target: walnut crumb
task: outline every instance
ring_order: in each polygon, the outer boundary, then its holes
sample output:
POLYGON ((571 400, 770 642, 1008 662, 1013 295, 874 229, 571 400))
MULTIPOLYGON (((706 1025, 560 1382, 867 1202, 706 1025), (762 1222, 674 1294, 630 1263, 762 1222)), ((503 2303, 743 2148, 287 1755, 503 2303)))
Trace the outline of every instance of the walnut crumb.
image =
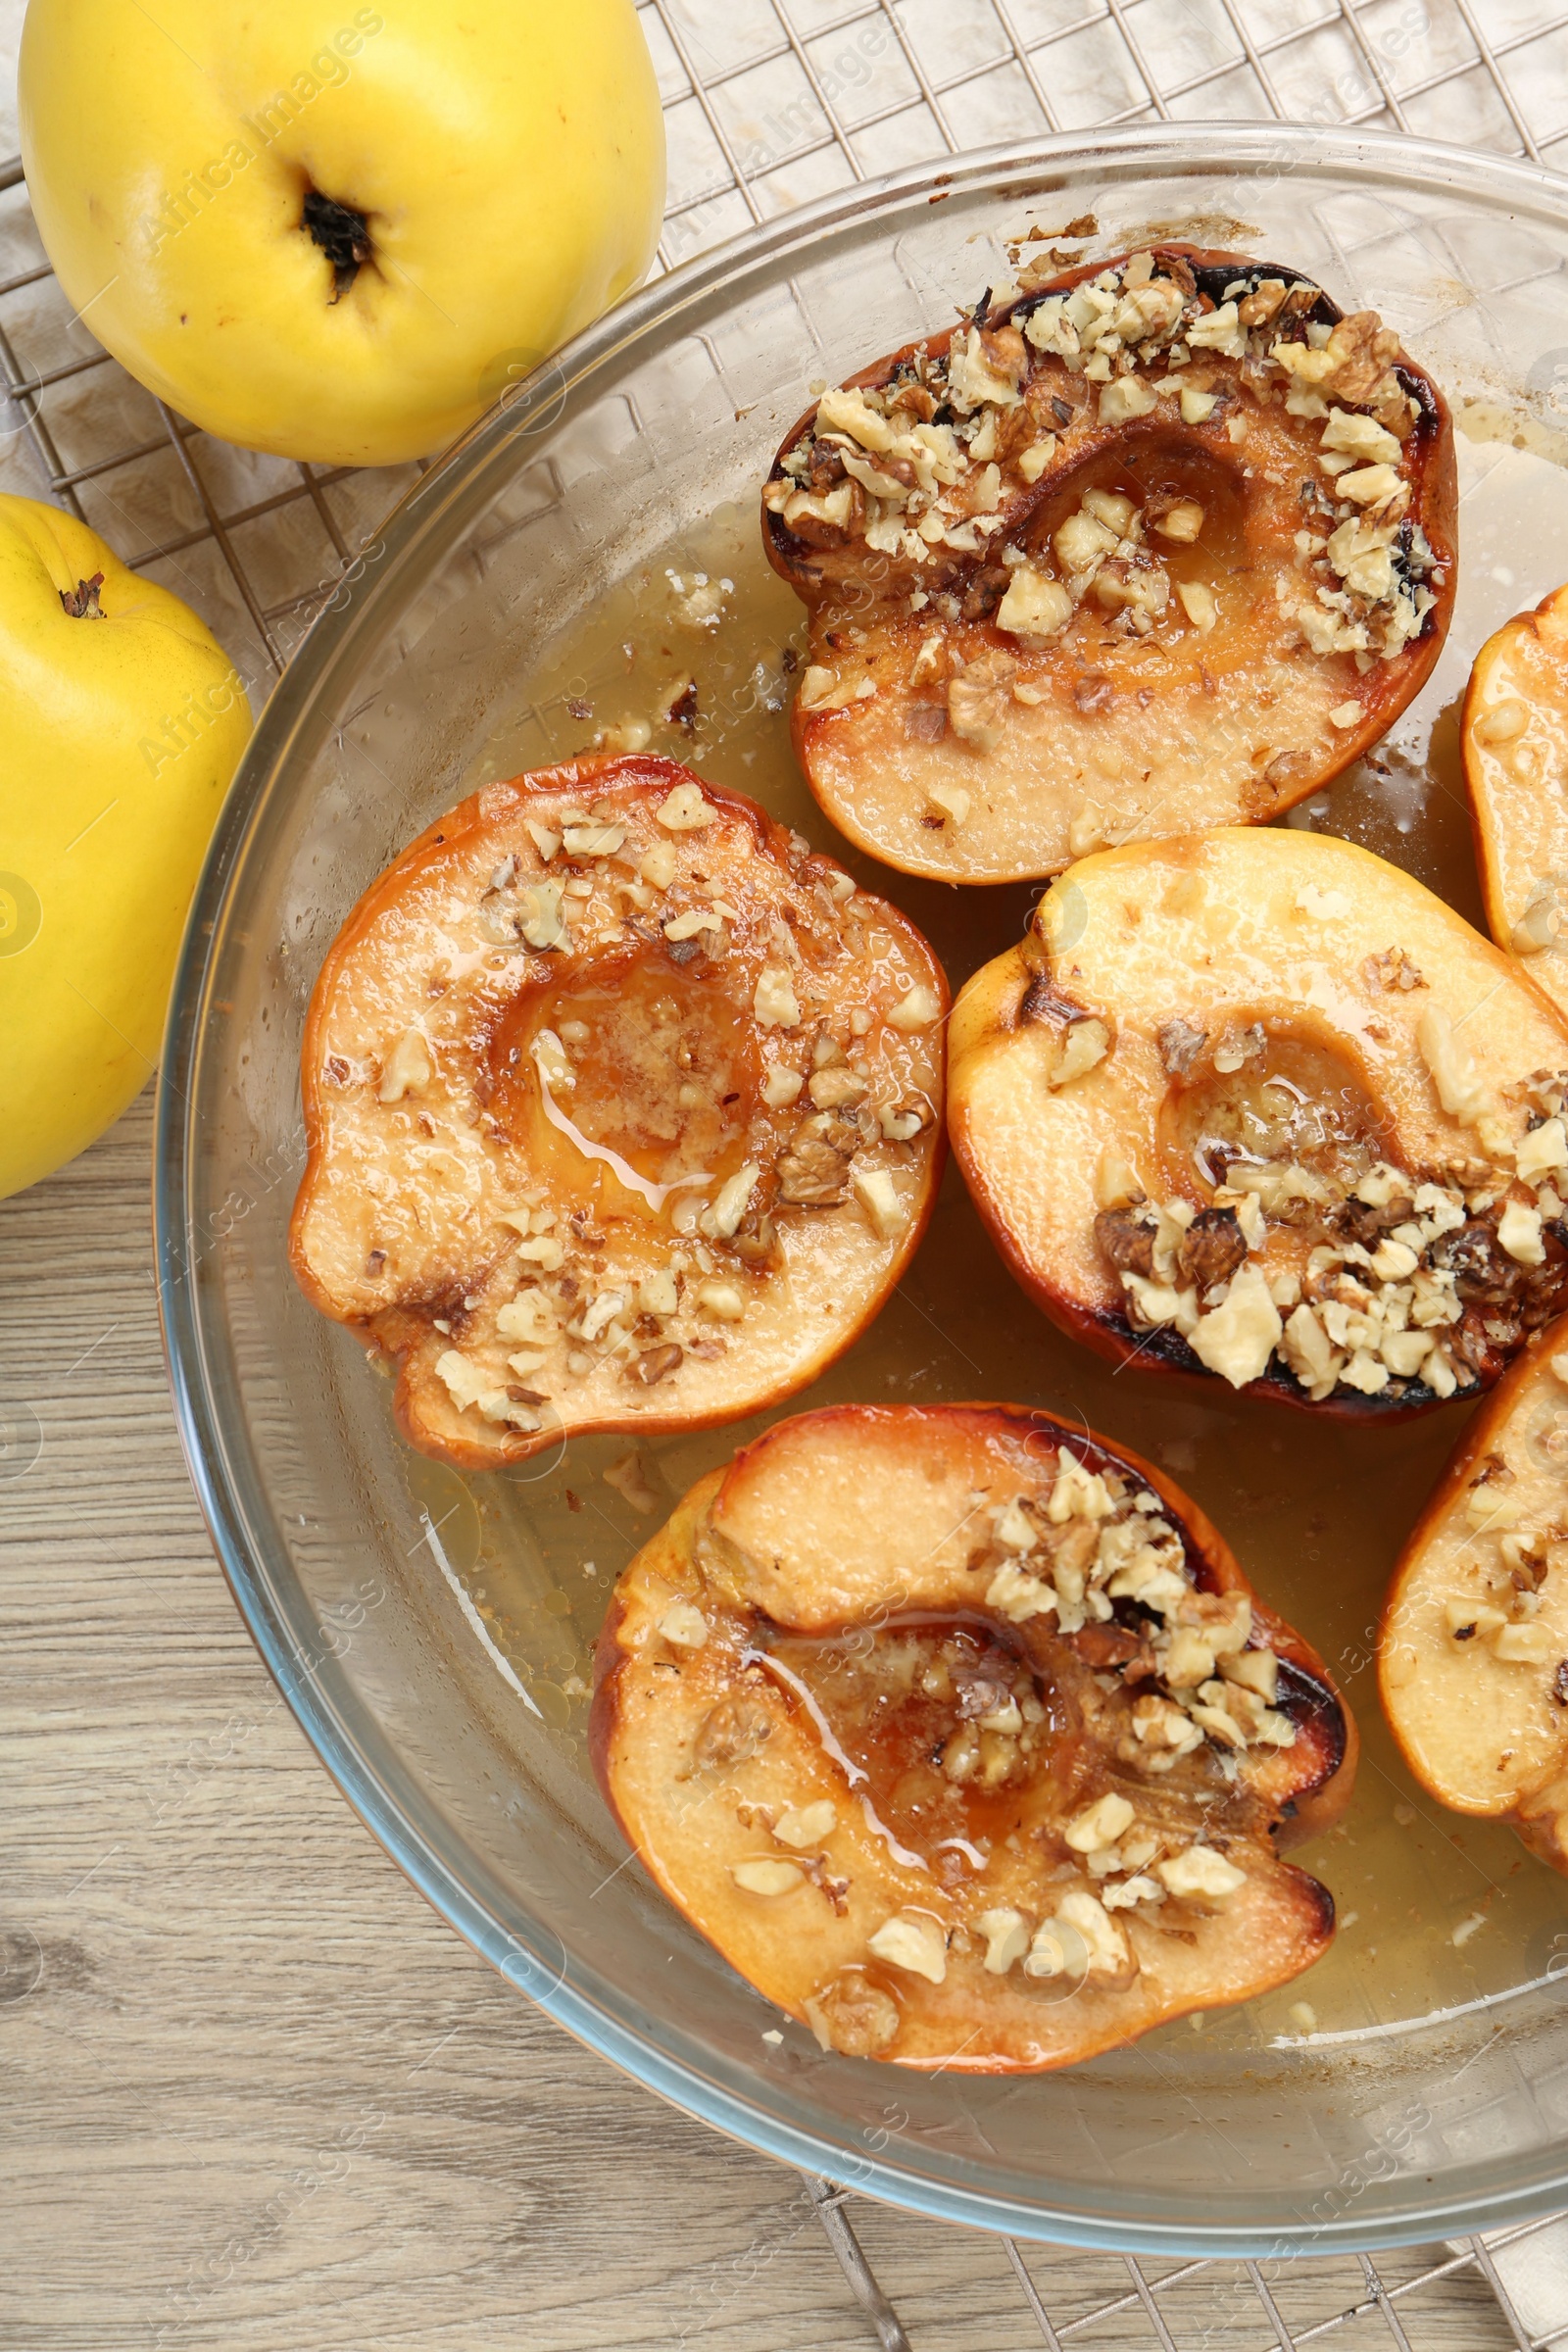
POLYGON ((1408 992, 1428 986, 1418 968, 1402 948, 1391 947, 1380 955, 1367 957, 1363 963, 1363 974, 1369 987, 1388 992, 1408 992))

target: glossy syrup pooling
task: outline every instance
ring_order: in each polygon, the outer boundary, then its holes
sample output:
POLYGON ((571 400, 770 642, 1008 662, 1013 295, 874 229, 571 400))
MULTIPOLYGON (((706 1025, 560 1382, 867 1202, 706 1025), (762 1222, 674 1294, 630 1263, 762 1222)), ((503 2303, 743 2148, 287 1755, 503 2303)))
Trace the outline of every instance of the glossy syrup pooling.
MULTIPOLYGON (((647 1182, 666 1186, 704 1171, 722 1180, 744 1159, 760 1079, 752 1022, 715 975, 672 975, 665 954, 655 948, 598 972, 591 983, 579 977, 521 1001, 497 1045, 497 1094, 492 1105, 506 1124, 527 1120, 536 1165, 558 1172, 564 1190, 581 1189, 582 1158, 561 1129, 545 1130, 532 1078, 536 1042, 545 1033, 561 1042, 571 1080, 568 1097, 572 1123, 594 1143, 616 1151, 647 1182)), ((615 1198, 618 1212, 637 1198, 620 1187, 615 1198)))
POLYGON ((996 1845, 1028 1830, 1067 1758, 1068 1713, 1017 1645, 988 1622, 912 1617, 817 1640, 775 1634, 766 1643, 767 1655, 809 1692, 835 1745, 864 1779, 856 1785, 886 1833, 919 1857, 940 1882, 956 1886, 983 1869, 996 1845))
MULTIPOLYGON (((1341 1922, 1336 1944, 1300 1984, 1202 2023, 1207 2042, 1248 2054, 1309 2031, 1352 2039, 1473 2001, 1493 2000, 1568 1963, 1568 1899, 1561 1879, 1522 1853, 1512 1830, 1445 1813, 1411 1782, 1381 1720, 1373 1669, 1376 1619, 1396 1555, 1468 1416, 1462 1403, 1386 1430, 1328 1423, 1203 1385, 1114 1369, 1056 1333, 1014 1288, 950 1166, 936 1217, 910 1274, 853 1351, 780 1413, 855 1398, 891 1403, 996 1397, 1039 1405, 1141 1451, 1181 1482, 1223 1530, 1259 1592, 1318 1647, 1360 1723, 1364 1761, 1345 1824, 1293 1855, 1334 1890, 1341 1922), (1291 2014, 1304 1997, 1316 2029, 1291 2014)), ((656 729, 654 744, 755 798, 901 906, 930 937, 954 987, 1021 935, 1039 886, 959 889, 902 877, 845 847, 809 799, 790 750, 787 710, 805 642, 802 609, 762 560, 754 508, 721 510, 701 534, 679 538, 539 650, 471 784, 571 755, 625 716, 651 716, 673 684, 696 682, 693 726, 656 729), (681 616, 697 571, 712 583, 718 625, 694 629, 681 616)), ((411 1479, 448 1542, 487 1626, 580 1768, 591 1653, 612 1579, 690 1485, 763 1426, 755 1420, 645 1446, 621 1437, 584 1442, 499 1478, 465 1482, 427 1462, 411 1463, 411 1479), (627 1461, 649 1507, 626 1499, 627 1461)), ((1292 823, 1340 833, 1409 868, 1473 921, 1481 914, 1457 755, 1456 712, 1474 651, 1505 618, 1554 589, 1568 537, 1568 473, 1481 418, 1459 449, 1465 533, 1458 605, 1448 645, 1428 686, 1374 754, 1292 814, 1292 823)), ((1180 2023, 1143 2046, 1190 2045, 1193 2028, 1180 2023)))
POLYGON ((1385 1142, 1380 1118, 1358 1077, 1346 1062, 1311 1040, 1260 1028, 1241 1031, 1225 1059, 1238 1065, 1221 1073, 1210 1058, 1190 1077, 1172 1076, 1160 1112, 1159 1140, 1166 1168, 1176 1186, 1211 1191, 1229 1181, 1233 1169, 1283 1164, 1300 1165, 1344 1193, 1383 1156, 1385 1142))

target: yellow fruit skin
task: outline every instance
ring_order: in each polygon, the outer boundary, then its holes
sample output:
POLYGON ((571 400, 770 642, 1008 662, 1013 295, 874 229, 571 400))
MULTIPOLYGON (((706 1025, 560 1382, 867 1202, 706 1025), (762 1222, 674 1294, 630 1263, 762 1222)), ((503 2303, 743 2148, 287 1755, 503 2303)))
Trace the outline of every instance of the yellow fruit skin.
POLYGON ((654 254, 664 198, 664 145, 657 81, 631 0, 399 0, 397 7, 356 7, 353 0, 30 0, 19 68, 22 140, 32 211, 62 285, 93 332, 144 385, 210 431, 247 447, 323 464, 383 465, 430 454, 467 427, 506 388, 640 281, 654 254), (333 266, 301 221, 310 190, 366 216, 371 255, 336 300, 333 266))
POLYGON ((230 662, 200 620, 173 594, 128 570, 90 529, 50 506, 0 496, 0 1199, 35 1182, 87 1147, 133 1099, 157 1065, 170 984, 190 897, 224 795, 252 727, 245 693, 230 662), (60 598, 102 571, 101 618, 73 616, 60 598))

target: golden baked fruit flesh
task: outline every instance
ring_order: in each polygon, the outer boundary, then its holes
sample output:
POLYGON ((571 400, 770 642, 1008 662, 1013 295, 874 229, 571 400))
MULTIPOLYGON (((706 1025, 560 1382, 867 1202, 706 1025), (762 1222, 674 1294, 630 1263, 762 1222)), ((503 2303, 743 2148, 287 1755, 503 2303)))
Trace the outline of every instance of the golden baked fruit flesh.
POLYGON ((950 1030, 949 1132, 974 1200, 1019 1283, 1061 1327, 1114 1359, 1224 1379, 1237 1388, 1333 1413, 1407 1413, 1492 1384, 1528 1336, 1568 1302, 1567 1020, 1509 958, 1408 874, 1336 836, 1232 828, 1088 857, 1043 896, 1027 940, 981 970, 958 997, 950 1030))
POLYGON ((499 1467, 581 1431, 696 1429, 747 1414, 799 1389, 849 1345, 897 1283, 928 1218, 940 1165, 946 987, 940 964, 911 923, 749 802, 659 758, 577 761, 483 788, 428 829, 363 897, 328 955, 311 1004, 302 1054, 308 1164, 292 1219, 292 1264, 311 1300, 399 1366, 398 1418, 416 1446, 464 1468, 499 1467))
POLYGON ((882 1408, 848 1404, 784 1421, 698 1485, 621 1577, 599 1642, 590 1741, 602 1785, 631 1846, 672 1902, 760 1992, 841 2053, 961 2072, 1033 2072, 1085 2059, 1183 2013, 1245 2000, 1291 1980, 1323 1952, 1334 1932, 1333 1898, 1277 1848, 1330 1825, 1350 1795, 1354 1729, 1316 1653, 1255 1599, 1224 1541, 1185 1496, 1145 1463, 1040 1412, 1003 1405, 882 1408))
POLYGON ((1370 311, 1347 318, 1315 283, 1249 257, 1170 245, 1025 282, 1021 295, 892 356, 821 398, 781 446, 762 495, 768 558, 809 608, 809 650, 792 719, 798 756, 822 808, 855 843, 902 870, 973 883, 1047 874, 1108 841, 1274 817, 1335 775, 1387 729, 1432 669, 1448 622, 1454 583, 1456 479, 1450 421, 1440 392, 1370 311))
POLYGON ((1489 924, 1496 941, 1527 960, 1531 976, 1560 1004, 1568 1009, 1568 586, 1509 621, 1483 645, 1472 671, 1461 719, 1463 758, 1489 924))
POLYGON ((1415 1777, 1444 1804, 1466 1815, 1510 1819, 1532 1852, 1568 1873, 1568 1318, 1549 1328, 1513 1366, 1470 1425, 1402 1552, 1390 1592, 1380 1635, 1379 1670, 1382 1700, 1399 1745, 1415 1777))

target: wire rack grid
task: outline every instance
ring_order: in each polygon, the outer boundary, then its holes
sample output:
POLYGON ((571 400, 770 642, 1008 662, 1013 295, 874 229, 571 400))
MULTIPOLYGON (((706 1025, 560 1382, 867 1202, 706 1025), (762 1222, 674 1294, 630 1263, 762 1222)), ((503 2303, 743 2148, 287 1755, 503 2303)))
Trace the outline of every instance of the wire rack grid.
MULTIPOLYGON (((995 141, 1141 121, 1217 119, 1370 124, 1458 140, 1568 171, 1568 9, 1551 0, 641 0, 664 105, 672 172, 660 265, 674 268, 744 226, 885 170, 995 141)), ((212 440, 123 375, 62 298, 31 224, 20 162, 0 166, 0 361, 8 406, 0 426, 0 485, 49 494, 108 536, 124 558, 193 601, 230 651, 256 701, 265 696, 339 577, 416 469, 359 473, 267 459, 212 440)))
MULTIPOLYGON (((1345 2352, 1380 2345, 1410 2352, 1544 2352, 1568 2343, 1568 2276, 1564 2221, 1560 2216, 1439 2247, 1384 2254, 1269 2261, 1200 2260, 1165 2263, 1132 2255, 1100 2258, 999 2239, 1020 2298, 1019 2322, 1027 2331, 1004 2340, 1062 2352, 1078 2346, 1102 2352, 1298 2352, 1330 2338, 1345 2352)), ((882 2352, 935 2352, 943 2333, 918 2326, 905 2297, 893 2301, 865 2245, 866 2203, 852 2192, 808 2177, 807 2189, 857 2301, 882 2352)), ((974 2253, 975 2280, 996 2262, 974 2253)))
MULTIPOLYGON (((670 189, 659 266, 673 269, 741 228, 882 171, 989 142, 1142 121, 1214 119, 1381 125, 1527 157, 1549 170, 1568 171, 1568 11, 1547 0, 644 0, 639 11, 659 74, 670 152, 670 189)), ((20 161, 0 166, 0 358, 7 407, 0 424, 0 485, 52 497, 194 604, 231 652, 256 700, 266 695, 336 581, 417 469, 359 473, 263 458, 215 441, 128 379, 65 304, 32 226, 20 161)), ((1406 2352, 1539 2352, 1568 2344, 1568 2220, 1556 2219, 1436 2248, 1283 2262, 1158 2262, 999 2243, 1017 2291, 1015 2343, 1192 2352, 1291 2352, 1330 2336, 1347 2346, 1389 2342, 1406 2352)), ((937 2345, 949 2331, 914 2318, 921 2289, 884 2287, 879 2208, 810 2176, 804 2186, 870 2331, 887 2352, 937 2345)), ((972 2264, 976 2282, 994 2278, 999 2240, 923 2224, 941 2236, 944 2276, 972 2264)))

